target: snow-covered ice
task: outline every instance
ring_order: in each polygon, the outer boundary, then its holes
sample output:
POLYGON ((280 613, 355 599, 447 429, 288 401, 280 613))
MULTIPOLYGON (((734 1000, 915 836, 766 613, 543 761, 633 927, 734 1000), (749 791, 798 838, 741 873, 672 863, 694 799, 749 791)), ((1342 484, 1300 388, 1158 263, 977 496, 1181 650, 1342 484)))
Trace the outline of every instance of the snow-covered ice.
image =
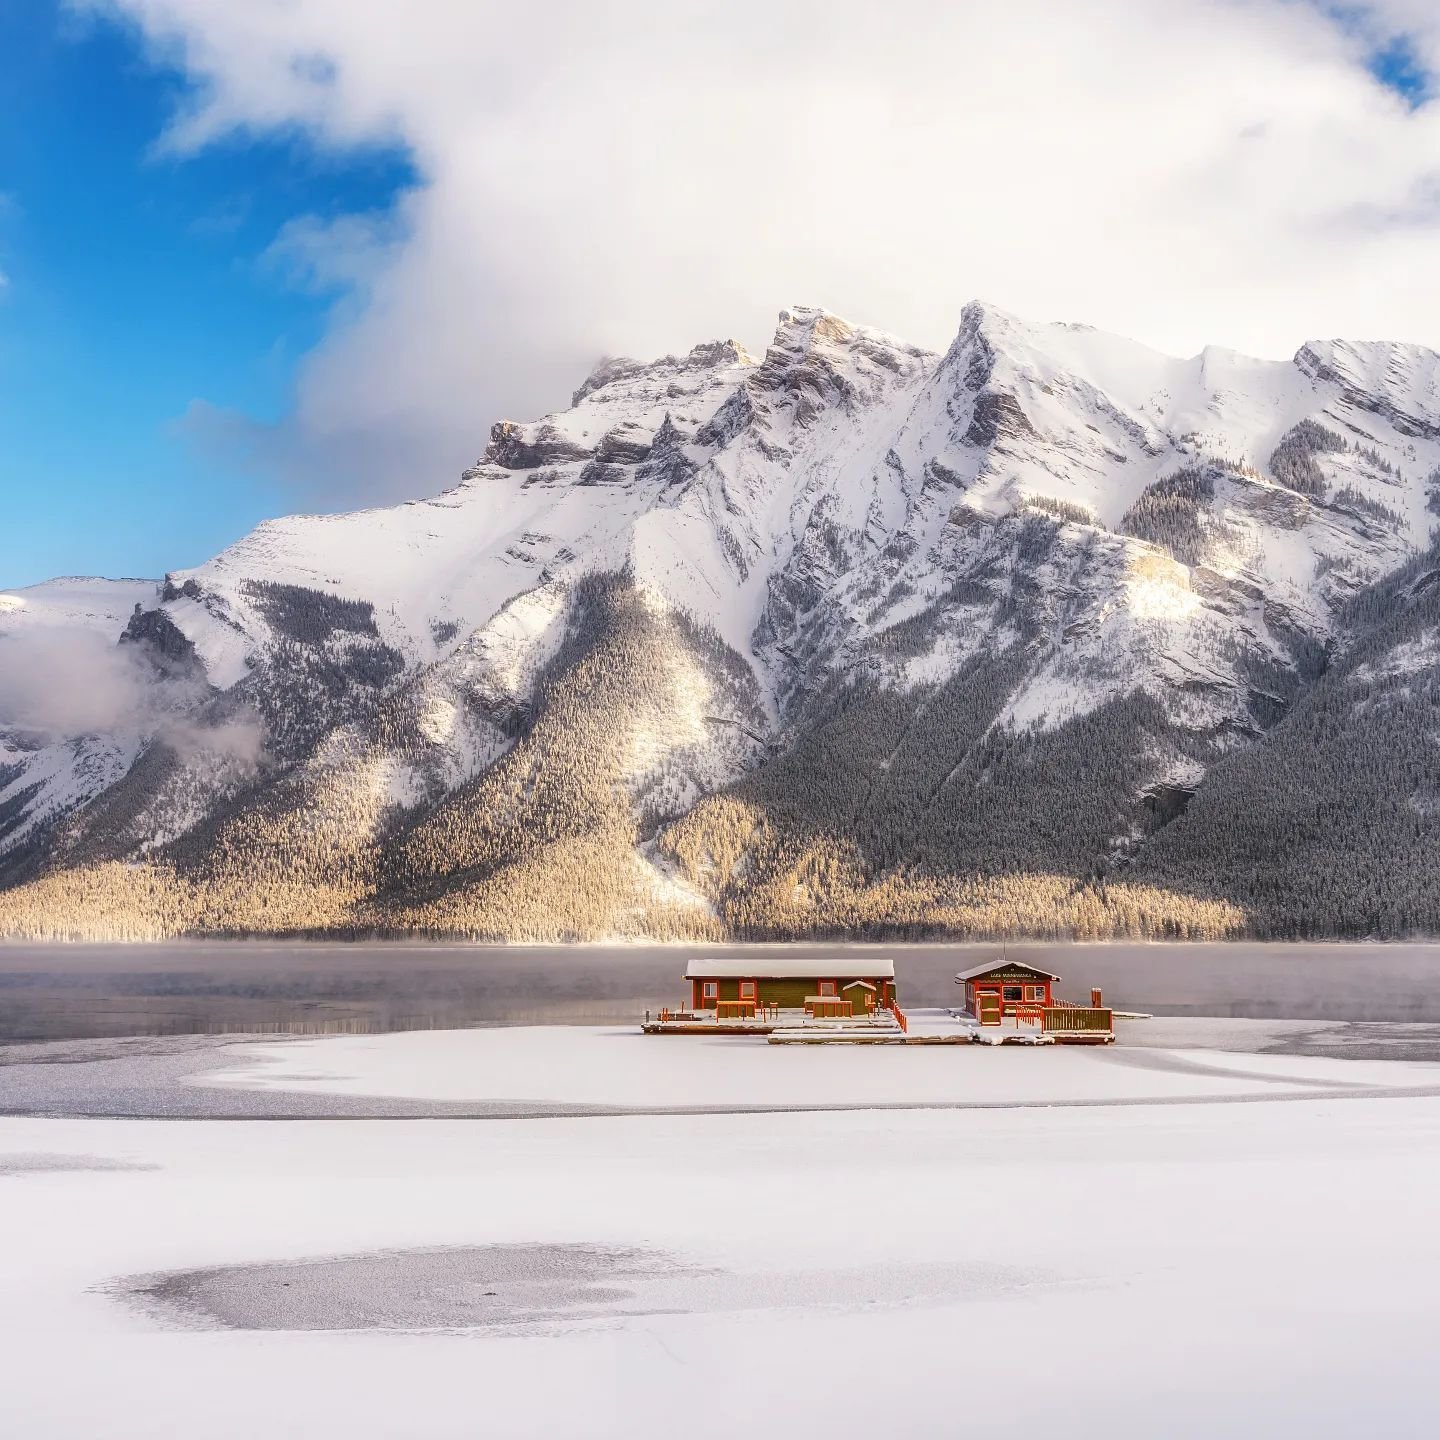
POLYGON ((1194 1052, 872 1049, 817 1051, 580 1031, 505 1030, 246 1047, 229 1080, 363 1093, 634 1100, 650 1106, 756 1095, 768 1073, 772 1100, 893 1095, 1096 1101, 1059 1107, 648 1115, 510 1120, 244 1122, 0 1119, 0 1344, 6 1357, 0 1432, 27 1437, 285 1436, 1018 1435, 1057 1430, 1082 1436, 1428 1435, 1432 1338, 1440 1313, 1433 1203, 1440 1177, 1439 1066, 1194 1052), (205 1281, 242 1325, 251 1303, 328 1328, 206 1329, 123 1295, 133 1278, 258 1265, 205 1281), (485 1274, 551 1274, 569 1252, 582 1296, 521 1319, 455 1328, 454 1305, 485 1274), (355 1306, 317 1304, 316 1274, 355 1284, 355 1306), (432 1252, 458 1246, 451 1268, 432 1252))
POLYGON ((199 1083, 306 1093, 452 1101, 499 1101, 644 1108, 678 1107, 1065 1103, 1204 1098, 1364 1085, 1440 1088, 1440 1065, 1204 1052, 1046 1047, 1042 1055, 1022 1047, 870 1046, 862 1062, 841 1046, 771 1046, 761 1037, 644 1036, 636 1028, 506 1027, 442 1032, 419 1032, 262 1044, 236 1049, 241 1066, 206 1073, 199 1083))

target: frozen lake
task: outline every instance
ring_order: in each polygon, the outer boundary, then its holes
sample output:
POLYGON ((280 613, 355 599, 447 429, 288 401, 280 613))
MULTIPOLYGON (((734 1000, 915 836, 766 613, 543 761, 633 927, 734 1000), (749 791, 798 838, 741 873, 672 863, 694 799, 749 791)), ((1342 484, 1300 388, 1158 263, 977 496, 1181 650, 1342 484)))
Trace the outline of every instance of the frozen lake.
POLYGON ((238 1042, 203 1037, 58 1043, 54 1061, 0 1068, 0 1094, 27 1067, 59 1103, 54 1114, 0 1115, 0 1337, 8 1363, 0 1398, 0 1434, 61 1440, 284 1436, 444 1440, 642 1440, 676 1431, 699 1440, 736 1436, 1119 1437, 1421 1436, 1433 1433, 1432 1337, 1440 1320, 1440 1239, 1432 1220, 1440 1172, 1440 1064, 1204 1048, 1221 1037, 1266 1044, 1303 1024, 1181 1018, 1147 1022, 1171 1048, 772 1047, 757 1038, 650 1040, 625 1027, 513 1028, 238 1042), (176 1066, 154 1118, 66 1116, 62 1090, 88 1050, 165 1057, 176 1066), (184 1091, 261 1103, 208 1120, 174 1104, 184 1091), (996 1356, 1024 1356, 1039 1378, 997 1384, 996 1356))
MULTIPOLYGON (((488 1025, 627 1023, 644 1011, 683 998, 682 973, 694 947, 513 947, 319 943, 206 942, 145 946, 0 944, 0 1042, 144 1035, 366 1033, 488 1025)), ((1081 999, 1097 984, 1113 1005, 1162 1014, 1310 1020, 1440 1021, 1440 944, 1029 944, 1011 945, 1008 953, 1060 972, 1062 996, 1081 999)), ((902 1002, 913 1008, 955 1002, 954 971, 1000 953, 994 944, 869 947, 896 958, 902 1002)), ((846 951, 854 946, 732 946, 762 955, 846 951)))

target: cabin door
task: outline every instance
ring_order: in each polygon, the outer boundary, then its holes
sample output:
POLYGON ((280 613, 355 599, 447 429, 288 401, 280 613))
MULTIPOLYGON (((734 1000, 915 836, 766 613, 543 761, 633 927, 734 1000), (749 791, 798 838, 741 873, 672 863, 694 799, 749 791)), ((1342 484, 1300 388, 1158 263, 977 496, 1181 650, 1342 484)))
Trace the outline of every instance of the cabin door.
POLYGON ((994 991, 978 991, 977 996, 977 1017, 982 1025, 1000 1025, 1002 1016, 1002 1006, 999 994, 994 991))

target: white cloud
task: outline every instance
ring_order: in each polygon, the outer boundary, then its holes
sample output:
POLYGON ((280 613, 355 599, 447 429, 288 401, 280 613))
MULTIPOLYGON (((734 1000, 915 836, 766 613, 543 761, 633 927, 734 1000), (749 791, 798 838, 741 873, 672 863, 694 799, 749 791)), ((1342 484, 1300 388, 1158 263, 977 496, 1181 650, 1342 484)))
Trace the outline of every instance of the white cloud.
POLYGON ((0 636, 0 726, 33 736, 46 743, 124 730, 156 737, 187 757, 203 753, 249 764, 256 763, 263 749, 264 733, 258 717, 248 711, 208 719, 194 709, 210 694, 202 681, 159 675, 139 645, 116 644, 109 636, 90 628, 50 625, 0 636))
POLYGON ((117 726, 138 728, 151 709, 146 687, 153 679, 133 647, 122 647, 95 631, 57 626, 0 637, 0 724, 54 738, 66 738, 95 733, 117 726))
POLYGON ((424 178, 391 218, 295 222, 276 249, 312 283, 351 287, 327 337, 304 365, 292 417, 270 431, 210 413, 207 433, 240 431, 256 455, 300 479, 322 502, 433 491, 481 448, 491 419, 555 407, 599 353, 657 354, 725 334, 762 346, 782 304, 807 301, 941 348, 975 295, 1035 318, 1081 319, 1184 353, 1211 341, 1278 356, 1318 333, 1440 341, 1440 287, 1430 282, 1440 217, 1440 106, 1412 106, 1367 73, 1366 53, 1403 33, 1421 60, 1440 64, 1440 23, 1431 0, 1391 0, 1336 15, 1303 0, 985 0, 877 5, 871 0, 668 0, 668 4, 301 0, 86 0, 137 21, 163 58, 195 82, 167 143, 184 151, 230 133, 300 127, 324 147, 401 140, 424 178))
POLYGON ((396 252, 406 236, 393 215, 349 215, 327 220, 305 214, 286 223, 261 259, 298 287, 321 293, 336 291, 366 295, 370 287, 397 258, 396 252))

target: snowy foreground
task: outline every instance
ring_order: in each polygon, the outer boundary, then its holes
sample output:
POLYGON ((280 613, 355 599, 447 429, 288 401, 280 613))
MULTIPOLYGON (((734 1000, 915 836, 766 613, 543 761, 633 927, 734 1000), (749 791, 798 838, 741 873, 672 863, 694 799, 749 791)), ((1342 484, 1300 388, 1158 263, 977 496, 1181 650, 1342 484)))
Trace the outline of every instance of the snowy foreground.
POLYGON ((641 1114, 492 1120, 175 1121, 0 1119, 0 1434, 27 1437, 1022 1435, 1052 1426, 1082 1436, 1431 1435, 1431 1338, 1440 1322, 1440 1240, 1432 1215, 1440 1184, 1440 1065, 1170 1050, 790 1049, 744 1040, 641 1039, 623 1031, 510 1029, 238 1046, 200 1084, 331 1094, 631 1107, 641 1114), (663 1114, 665 1107, 847 1104, 949 1107, 663 1114))

